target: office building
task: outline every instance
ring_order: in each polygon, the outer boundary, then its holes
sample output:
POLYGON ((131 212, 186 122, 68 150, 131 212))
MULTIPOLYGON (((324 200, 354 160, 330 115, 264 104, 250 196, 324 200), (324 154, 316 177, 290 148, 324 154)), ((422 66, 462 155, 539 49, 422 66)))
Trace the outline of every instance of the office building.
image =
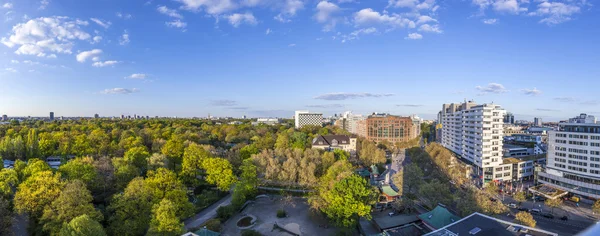
POLYGON ((312 113, 308 111, 296 111, 294 116, 295 122, 295 128, 299 129, 305 126, 309 125, 318 126, 322 126, 323 118, 323 117, 322 113, 312 113))
POLYGON ((99 114, 95 114, 94 117, 96 119, 100 118, 99 117, 99 114))
POLYGON ((49 115, 50 120, 54 120, 54 112, 50 112, 49 115))
POLYGON ((3 115, 2 117, 2 121, 8 121, 8 119, 7 115, 3 115))
POLYGON ((537 127, 541 127, 543 126, 542 122, 542 118, 536 118, 538 117, 534 118, 534 122, 533 125, 537 127))
POLYGON ((508 112, 504 117, 503 122, 506 124, 514 124, 515 122, 514 115, 512 113, 508 112))
POLYGON ((478 105, 471 101, 460 104, 444 104, 441 112, 442 122, 442 145, 471 163, 475 166, 475 173, 483 177, 484 183, 494 180, 494 167, 503 163, 502 158, 503 136, 503 119, 505 112, 499 105, 493 104, 486 104, 478 105))
POLYGON ((366 120, 366 137, 368 140, 376 142, 387 141, 393 144, 397 142, 401 142, 408 141, 413 138, 419 134, 413 134, 413 119, 409 117, 403 117, 391 115, 383 113, 375 113, 369 116, 366 120))
POLYGON ((422 119, 416 115, 411 115, 410 117, 412 120, 413 121, 411 133, 411 139, 416 138, 420 133, 421 135, 421 124, 423 123, 423 119, 422 119))
POLYGON ((334 122, 335 126, 339 127, 353 134, 360 135, 365 135, 359 133, 359 121, 365 120, 366 118, 365 116, 352 114, 352 112, 350 111, 346 111, 334 122))
POLYGON ((559 123, 559 129, 554 131, 549 131, 548 138, 548 146, 547 165, 545 171, 538 173, 538 182, 576 194, 595 199, 600 199, 600 124, 592 123, 594 119, 589 119, 578 116, 569 120, 579 123, 559 123), (581 123, 586 120, 590 123, 581 123))
POLYGON ((585 114, 586 113, 583 113, 578 116, 573 118, 570 118, 568 123, 596 123, 596 119, 594 116, 585 114))
POLYGON ((254 122, 252 122, 252 125, 258 125, 262 124, 269 125, 276 125, 281 123, 281 119, 277 118, 259 118, 254 122))

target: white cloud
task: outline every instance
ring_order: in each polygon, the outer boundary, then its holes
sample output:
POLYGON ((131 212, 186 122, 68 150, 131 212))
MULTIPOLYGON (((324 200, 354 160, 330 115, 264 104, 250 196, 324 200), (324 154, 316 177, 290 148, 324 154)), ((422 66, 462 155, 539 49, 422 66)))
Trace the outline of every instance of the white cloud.
POLYGON ((336 26, 338 19, 333 15, 340 11, 340 9, 336 4, 326 1, 322 1, 317 4, 316 9, 317 12, 314 16, 317 22, 325 24, 323 27, 323 31, 327 32, 330 31, 335 28, 335 24, 336 26))
POLYGON ((56 58, 57 58, 57 55, 55 54, 51 54, 46 57, 48 58, 53 58, 51 59, 56 58))
POLYGON ((388 0, 388 7, 401 8, 408 8, 415 11, 433 9, 437 10, 438 6, 435 4, 435 0, 388 0))
POLYGON ((421 24, 429 22, 437 22, 437 20, 429 16, 424 15, 420 15, 422 16, 419 16, 417 21, 416 24, 421 24))
POLYGON ((515 14, 519 14, 521 12, 526 12, 529 10, 526 8, 521 6, 521 4, 525 1, 521 0, 494 0, 496 1, 492 4, 494 9, 495 10, 499 12, 506 12, 515 14))
POLYGON ((293 43, 291 44, 289 44, 288 47, 294 47, 297 45, 293 43))
POLYGON ((239 7, 231 0, 174 0, 183 4, 182 8, 187 10, 194 11, 199 11, 202 9, 209 14, 216 15, 231 11, 239 7))
POLYGON ((110 89, 106 89, 100 92, 102 94, 129 94, 138 92, 140 91, 136 88, 131 89, 121 88, 114 88, 110 89))
POLYGON ((424 24, 419 27, 419 31, 427 32, 438 33, 442 33, 443 31, 439 29, 439 25, 434 25, 424 24))
POLYGON ((5 71, 13 73, 17 73, 18 71, 16 69, 12 68, 5 68, 5 71))
POLYGON ((124 30, 124 31, 119 40, 119 44, 122 45, 126 45, 130 43, 130 41, 129 34, 127 30, 124 30))
POLYGON ((273 31, 269 28, 268 28, 265 33, 267 35, 271 34, 273 31))
POLYGON ((119 12, 117 12, 116 15, 118 18, 125 19, 131 19, 132 17, 132 15, 131 14, 127 14, 119 12))
POLYGON ((531 89, 522 89, 521 92, 526 95, 532 96, 536 96, 541 94, 543 92, 539 90, 538 90, 535 88, 531 89))
POLYGON ((537 10, 534 12, 530 12, 529 15, 534 16, 538 16, 545 17, 539 23, 544 23, 549 25, 553 25, 565 22, 571 20, 571 15, 575 14, 580 12, 580 7, 570 2, 566 4, 561 2, 549 2, 544 0, 543 2, 537 5, 537 10))
POLYGON ((359 11, 354 14, 354 20, 355 26, 372 25, 382 24, 387 25, 393 27, 402 27, 415 28, 415 23, 407 18, 404 18, 397 14, 388 15, 387 13, 381 14, 377 12, 370 8, 366 8, 359 11))
POLYGON ((45 57, 48 52, 56 53, 71 54, 75 40, 88 40, 91 36, 80 28, 81 25, 85 25, 84 21, 76 20, 71 20, 67 17, 62 17, 57 16, 53 17, 43 17, 30 20, 24 23, 20 23, 12 27, 12 34, 7 38, 2 38, 0 41, 5 45, 11 48, 19 45, 15 53, 21 55, 35 55, 39 57, 45 57))
POLYGON ((187 27, 187 23, 182 21, 178 19, 173 21, 167 22, 166 21, 166 25, 170 27, 181 28, 185 28, 187 27))
POLYGON ((561 102, 566 102, 568 103, 577 101, 577 99, 572 97, 555 97, 554 100, 561 102))
POLYGON ((2 5, 2 8, 7 9, 12 9, 13 5, 12 3, 6 3, 2 5))
POLYGON ((422 39, 422 35, 418 33, 409 33, 407 37, 404 38, 406 39, 413 40, 417 40, 422 39))
POLYGON ((115 65, 121 62, 112 60, 110 61, 105 61, 101 62, 103 61, 94 62, 92 65, 92 66, 97 67, 103 67, 115 65))
POLYGON ((133 74, 124 78, 128 79, 135 79, 142 80, 147 78, 147 75, 142 73, 135 73, 133 74))
POLYGON ((498 23, 498 19, 494 19, 496 18, 492 19, 483 19, 482 21, 484 24, 493 25, 498 23))
POLYGON ((481 95, 488 93, 504 93, 508 92, 502 84, 494 83, 489 83, 488 86, 484 87, 480 86, 476 86, 476 89, 480 91, 481 91, 481 95))
POLYGON ((50 0, 43 0, 39 2, 41 3, 40 4, 39 9, 42 10, 46 9, 46 7, 50 4, 50 0))
POLYGON ((239 27, 243 23, 251 25, 256 25, 258 22, 256 18, 255 18, 253 14, 248 12, 243 14, 237 13, 230 15, 226 17, 231 25, 235 27, 239 27))
POLYGON ((17 60, 11 60, 11 63, 14 64, 18 64, 21 63, 17 60))
POLYGON ((93 43, 99 43, 102 39, 102 37, 100 36, 97 36, 93 37, 92 41, 93 40, 92 44, 93 43))
POLYGON ((102 55, 102 50, 98 49, 94 49, 89 51, 84 51, 80 53, 76 56, 76 60, 81 63, 85 62, 87 59, 92 58, 98 57, 101 53, 102 55))
POLYGON ((298 11, 304 9, 304 2, 301 0, 283 0, 281 1, 276 3, 276 8, 280 8, 281 12, 277 15, 274 18, 274 19, 283 23, 291 22, 290 18, 295 16, 297 12, 298 11))
POLYGON ((157 6, 157 11, 160 13, 174 18, 183 19, 183 16, 177 12, 177 11, 173 9, 169 9, 168 7, 164 6, 159 6, 158 8, 157 6))
POLYGON ((384 97, 394 96, 394 94, 388 93, 384 94, 364 93, 345 93, 341 92, 343 93, 330 93, 324 94, 314 97, 314 99, 327 100, 342 100, 353 99, 362 98, 373 97, 377 98, 384 97))
POLYGON ((95 18, 90 18, 90 20, 94 22, 100 26, 106 29, 107 28, 109 28, 112 23, 109 21, 105 21, 95 18))

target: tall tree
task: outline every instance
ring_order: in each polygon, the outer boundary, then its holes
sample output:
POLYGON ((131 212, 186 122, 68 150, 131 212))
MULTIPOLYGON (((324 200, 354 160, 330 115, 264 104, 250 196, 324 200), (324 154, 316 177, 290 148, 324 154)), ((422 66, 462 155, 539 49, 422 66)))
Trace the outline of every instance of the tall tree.
POLYGON ((370 218, 371 205, 375 203, 377 197, 377 193, 369 183, 363 178, 357 175, 352 175, 344 179, 334 185, 333 189, 323 192, 322 196, 326 204, 322 209, 324 213, 328 216, 330 220, 341 226, 347 227, 351 227, 356 225, 360 217, 370 218))
POLYGON ((515 200, 521 204, 521 203, 526 201, 526 199, 525 192, 521 191, 517 192, 514 196, 514 200, 515 200))
POLYGON ((166 155, 172 165, 172 168, 175 169, 176 165, 181 163, 182 157, 184 153, 185 148, 183 139, 176 135, 172 135, 174 136, 169 140, 166 143, 161 150, 162 154, 166 155))
POLYGON ((134 166, 135 166, 143 172, 147 171, 147 159, 151 156, 148 152, 146 147, 142 146, 138 146, 130 149, 125 152, 124 159, 125 161, 134 166))
POLYGON ((241 207, 245 203, 248 198, 253 197, 256 193, 258 184, 257 171, 257 167, 253 163, 252 159, 246 159, 240 168, 241 172, 240 181, 236 184, 232 198, 232 204, 237 207, 241 207))
POLYGON ((93 158, 89 157, 82 157, 71 160, 65 164, 59 167, 59 171, 63 176, 69 180, 80 180, 88 186, 88 188, 92 186, 95 182, 97 177, 97 173, 94 166, 94 162, 93 158))
POLYGON ((600 200, 597 200, 592 206, 592 211, 596 214, 600 214, 600 200))
POLYGON ((551 212, 553 213, 554 208, 560 207, 562 205, 563 201, 561 198, 556 198, 554 199, 549 199, 544 202, 545 205, 549 207, 551 207, 551 212))
POLYGON ((218 158, 207 158, 203 160, 202 165, 205 170, 207 175, 206 180, 208 183, 217 185, 217 188, 222 191, 226 191, 235 183, 237 179, 233 173, 232 165, 226 159, 218 158))
POLYGON ((61 229, 59 235, 64 236, 105 236, 107 235, 102 225, 92 218, 85 214, 77 217, 71 220, 68 224, 64 224, 61 229))
POLYGON ((196 186, 199 182, 197 177, 200 173, 198 172, 203 168, 202 165, 203 161, 211 156, 209 152, 204 148, 198 144, 192 143, 185 149, 183 157, 182 172, 182 178, 187 186, 196 186))
POLYGON ((163 236, 168 235, 172 235, 174 236, 183 234, 184 229, 184 225, 177 216, 177 210, 175 205, 170 201, 166 199, 162 199, 159 203, 154 205, 152 212, 152 218, 149 230, 147 234, 148 236, 158 235, 163 236))
POLYGON ((164 198, 170 200, 175 206, 177 210, 177 216, 182 218, 190 215, 193 208, 192 204, 188 200, 186 188, 177 177, 174 172, 164 168, 161 168, 155 171, 149 171, 145 182, 145 186, 152 194, 154 203, 157 203, 164 198))
POLYGON ((21 181, 23 181, 37 173, 47 171, 51 171, 51 169, 49 165, 45 162, 39 159, 35 158, 28 160, 28 162, 26 166, 22 171, 22 175, 21 181))
POLYGON ((9 200, 4 199, 0 197, 0 235, 9 235, 13 234, 11 228, 13 219, 12 217, 13 213, 10 208, 10 204, 9 200))
POLYGON ((415 163, 411 163, 411 164, 405 167, 404 174, 404 183, 408 188, 408 192, 412 192, 413 188, 419 186, 422 181, 423 177, 423 172, 419 166, 415 163))
POLYGON ((26 149, 27 147, 27 158, 40 158, 39 141, 38 136, 36 130, 34 129, 30 129, 27 138, 26 149))
POLYGON ((151 217, 151 211, 154 204, 154 199, 153 194, 150 189, 145 186, 145 182, 143 178, 137 177, 128 184, 123 193, 115 194, 108 209, 112 213, 109 222, 109 230, 112 235, 120 235, 129 236, 144 235, 148 228, 151 217))
POLYGON ((9 199, 11 199, 14 194, 14 188, 17 186, 18 182, 18 177, 17 172, 13 169, 1 169, 0 172, 0 198, 9 199))
POLYGON ((59 196, 64 185, 60 178, 60 174, 53 174, 52 171, 43 171, 38 173, 37 173, 29 178, 24 182, 20 184, 14 198, 14 206, 16 211, 20 213, 27 213, 34 218, 38 218, 42 216, 44 208, 57 198, 59 196))
POLYGON ((63 223, 67 223, 79 216, 84 214, 97 221, 102 221, 103 217, 101 213, 95 209, 92 203, 93 198, 90 192, 82 181, 78 180, 74 180, 66 184, 60 195, 50 204, 45 209, 41 221, 42 222, 44 231, 48 232, 54 235, 58 234, 62 227, 63 223))
POLYGON ((148 162, 147 167, 148 165, 148 170, 155 170, 159 168, 168 168, 169 165, 167 157, 163 154, 157 153, 153 153, 148 160, 148 162))
POLYGON ((404 173, 403 169, 400 169, 399 171, 392 176, 392 180, 393 184, 397 187, 398 191, 398 194, 401 195, 403 194, 404 184, 404 173))
POLYGON ((531 214, 527 212, 521 211, 515 215, 515 220, 521 224, 531 227, 535 227, 535 226, 537 222, 536 222, 531 214))

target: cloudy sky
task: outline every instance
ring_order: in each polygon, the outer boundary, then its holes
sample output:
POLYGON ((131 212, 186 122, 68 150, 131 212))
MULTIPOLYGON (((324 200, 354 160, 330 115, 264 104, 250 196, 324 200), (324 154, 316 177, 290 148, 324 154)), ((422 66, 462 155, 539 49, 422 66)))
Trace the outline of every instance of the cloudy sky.
POLYGON ((582 112, 600 115, 600 100, 597 96, 600 85, 600 13, 593 1, 585 0, 318 0, 55 0, 0 0, 0 114, 42 116, 53 110, 57 116, 116 116, 122 114, 173 116, 261 116, 291 117, 294 110, 305 109, 331 114, 351 110, 357 113, 386 112, 400 115, 417 114, 432 119, 443 103, 460 102, 467 99, 482 103, 498 103, 516 115, 516 119, 532 119, 535 115, 548 120, 564 119, 582 112))

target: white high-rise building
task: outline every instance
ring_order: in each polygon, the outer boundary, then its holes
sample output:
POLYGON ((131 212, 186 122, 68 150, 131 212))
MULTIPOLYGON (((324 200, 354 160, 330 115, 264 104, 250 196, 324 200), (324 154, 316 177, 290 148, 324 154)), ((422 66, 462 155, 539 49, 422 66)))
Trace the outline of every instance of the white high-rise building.
POLYGON ((536 118, 538 117, 534 118, 534 126, 538 127, 542 127, 543 126, 542 119, 543 118, 536 118))
POLYGON ((571 119, 569 123, 559 123, 559 130, 553 131, 549 131, 548 138, 548 147, 547 164, 545 172, 539 172, 538 181, 569 192, 589 197, 596 199, 600 199, 600 124, 596 124, 594 118, 583 117, 581 115, 571 119))
POLYGON ((345 111, 340 118, 342 120, 343 126, 344 129, 353 134, 359 134, 358 125, 359 121, 366 120, 366 117, 362 115, 358 115, 354 114, 353 115, 351 111, 345 111))
POLYGON ((477 167, 475 173, 483 176, 484 183, 495 179, 493 168, 503 163, 502 157, 503 137, 503 119, 506 112, 501 106, 494 104, 486 104, 478 105, 470 101, 460 104, 444 104, 441 113, 442 135, 442 145, 470 162, 477 167))
POLYGON ((586 113, 583 113, 578 116, 573 118, 571 118, 569 119, 569 123, 596 123, 596 120, 595 116, 584 114, 586 113))
POLYGON ((306 110, 304 111, 296 111, 294 116, 295 122, 295 128, 299 129, 307 125, 322 126, 323 120, 323 114, 321 113, 310 113, 310 112, 306 110))

